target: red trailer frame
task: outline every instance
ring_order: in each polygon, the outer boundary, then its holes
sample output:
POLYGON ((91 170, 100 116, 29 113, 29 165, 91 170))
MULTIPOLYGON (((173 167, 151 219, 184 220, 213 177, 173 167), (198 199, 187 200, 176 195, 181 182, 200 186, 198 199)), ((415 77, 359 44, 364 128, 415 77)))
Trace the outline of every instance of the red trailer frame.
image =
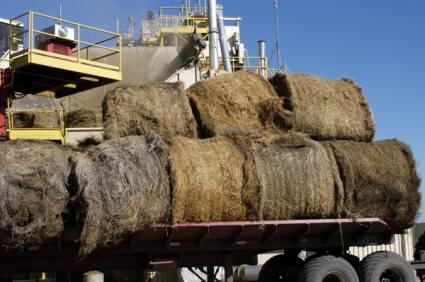
MULTIPOLYGON (((74 258, 77 236, 77 229, 69 227, 65 228, 62 233, 39 246, 31 247, 22 252, 0 250, 0 273, 58 272, 63 271, 72 271, 132 269, 149 269, 157 271, 182 267, 195 267, 224 266, 227 281, 232 281, 232 266, 253 255, 281 249, 293 249, 316 250, 331 249, 336 247, 361 246, 376 244, 387 244, 392 242, 393 234, 390 227, 383 221, 377 218, 366 219, 342 219, 235 222, 187 223, 171 224, 156 224, 149 228, 138 232, 120 244, 107 246, 99 248, 82 260, 78 261, 74 258)), ((0 240, 4 242, 5 238, 3 234, 0 240)))

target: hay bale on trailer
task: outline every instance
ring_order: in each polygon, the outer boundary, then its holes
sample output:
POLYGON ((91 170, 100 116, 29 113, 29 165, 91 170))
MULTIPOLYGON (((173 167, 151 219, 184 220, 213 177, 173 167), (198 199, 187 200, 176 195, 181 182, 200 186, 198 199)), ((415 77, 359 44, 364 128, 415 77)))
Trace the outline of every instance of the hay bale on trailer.
POLYGON ((340 197, 342 186, 337 183, 338 179, 334 179, 333 171, 335 168, 323 146, 319 143, 310 139, 304 134, 290 132, 277 134, 265 136, 261 138, 240 138, 237 142, 241 149, 247 157, 247 161, 253 162, 252 166, 245 165, 256 171, 250 173, 251 185, 252 189, 243 189, 244 198, 247 202, 246 205, 252 208, 248 217, 252 220, 279 220, 313 218, 334 218, 341 206, 340 197), (255 181, 258 181, 258 188, 256 189, 255 181))
POLYGON ((372 217, 378 217, 384 220, 398 233, 413 226, 421 201, 421 196, 419 190, 421 180, 416 171, 416 164, 409 146, 395 139, 367 143, 348 141, 337 141, 325 142, 324 145, 330 147, 336 160, 344 187, 345 194, 344 203, 346 216, 359 218, 372 217))
POLYGON ((137 86, 120 86, 108 92, 103 101, 103 118, 105 130, 104 139, 113 139, 133 135, 143 135, 153 131, 160 135, 164 140, 179 135, 193 138, 197 137, 197 126, 184 90, 184 85, 181 81, 176 83, 160 83, 137 86))
POLYGON ((65 124, 67 128, 82 128, 101 127, 103 126, 102 115, 102 110, 101 106, 96 108, 89 109, 83 108, 78 110, 67 112, 65 114, 65 124))
POLYGON ((290 128, 295 131, 306 133, 312 138, 318 140, 346 140, 363 141, 368 142, 373 140, 375 133, 375 127, 374 122, 370 108, 362 92, 362 88, 354 83, 354 81, 346 78, 335 80, 331 80, 313 75, 309 74, 287 74, 277 73, 273 77, 269 78, 269 82, 274 86, 279 96, 285 98, 284 108, 293 113, 293 118, 286 121, 283 129, 290 128))
POLYGON ((206 138, 216 136, 221 136, 244 135, 254 132, 262 132, 264 128, 259 117, 259 112, 257 104, 267 99, 273 98, 277 98, 277 94, 265 78, 251 71, 238 71, 231 74, 226 74, 204 80, 196 83, 186 90, 191 103, 192 109, 198 124, 201 137, 206 138))
POLYGON ((166 169, 169 148, 154 132, 143 136, 131 136, 119 139, 105 141, 97 146, 89 147, 86 152, 74 156, 74 165, 75 179, 77 191, 74 191, 77 216, 77 224, 79 232, 78 247, 78 257, 84 257, 97 247, 110 243, 117 243, 138 230, 143 229, 159 222, 168 222, 170 210, 170 190, 168 176, 166 169))
POLYGON ((26 140, 15 140, 0 143, 0 148, 2 152, 2 158, 0 158, 0 208, 0 228, 7 236, 6 246, 22 250, 27 247, 41 244, 44 239, 55 237, 63 230, 64 223, 61 215, 66 212, 66 208, 69 198, 69 194, 67 190, 68 180, 71 170, 70 159, 73 151, 69 148, 58 145, 50 141, 26 140))
POLYGON ((244 155, 240 152, 232 140, 222 137, 217 137, 203 140, 181 137, 177 137, 172 140, 170 147, 170 154, 169 163, 173 193, 172 199, 173 213, 172 223, 185 222, 201 222, 232 221, 243 220, 245 211, 242 205, 241 192, 243 188, 244 175, 243 174, 244 155))

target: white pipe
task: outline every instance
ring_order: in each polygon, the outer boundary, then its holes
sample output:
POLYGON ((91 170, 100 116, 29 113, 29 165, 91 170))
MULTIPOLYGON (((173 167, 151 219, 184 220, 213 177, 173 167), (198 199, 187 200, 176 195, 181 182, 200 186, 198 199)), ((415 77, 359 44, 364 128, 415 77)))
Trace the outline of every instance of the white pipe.
POLYGON ((227 38, 225 30, 223 15, 223 6, 221 5, 217 5, 217 6, 218 28, 222 58, 225 71, 226 71, 231 74, 232 70, 229 52, 227 44, 227 38))
POLYGON ((266 55, 266 41, 260 40, 259 42, 258 40, 259 53, 260 61, 261 75, 265 77, 266 75, 266 71, 265 67, 266 67, 265 61, 266 55))
POLYGON ((261 269, 261 266, 255 265, 242 265, 234 269, 234 279, 238 281, 258 281, 259 273, 261 269))
POLYGON ((91 271, 83 274, 83 282, 104 282, 104 274, 100 272, 96 271, 91 271))
POLYGON ((209 28, 209 42, 210 64, 210 69, 215 70, 219 69, 218 48, 218 38, 217 19, 216 0, 208 0, 208 6, 209 28))

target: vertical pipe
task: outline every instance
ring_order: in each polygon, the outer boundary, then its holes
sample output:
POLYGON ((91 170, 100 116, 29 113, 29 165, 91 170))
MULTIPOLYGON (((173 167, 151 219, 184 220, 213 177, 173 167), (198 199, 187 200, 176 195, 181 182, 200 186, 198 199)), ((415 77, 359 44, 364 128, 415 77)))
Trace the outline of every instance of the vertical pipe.
POLYGON ((208 12, 209 34, 209 41, 210 69, 215 70, 219 69, 218 48, 217 44, 218 40, 217 21, 216 0, 208 0, 208 12))
MULTIPOLYGON (((29 51, 31 55, 30 56, 32 57, 32 50, 34 49, 34 40, 33 35, 34 37, 33 27, 33 23, 34 19, 33 12, 29 12, 29 39, 28 37, 29 43, 29 51)), ((32 63, 32 58, 31 59, 30 59, 32 63)))
POLYGON ((218 29, 220 42, 222 57, 224 67, 225 71, 231 73, 232 71, 231 63, 227 44, 227 38, 225 30, 223 12, 223 6, 221 5, 217 5, 218 29))
POLYGON ((83 274, 83 282, 104 282, 104 274, 100 272, 96 271, 90 271, 83 274))
POLYGON ((258 42, 259 51, 260 69, 260 74, 265 77, 266 75, 266 66, 265 62, 266 52, 266 41, 261 40, 259 41, 258 42))
POLYGON ((277 60, 277 68, 280 72, 281 68, 281 61, 280 48, 279 39, 278 22, 278 2, 279 1, 275 0, 274 5, 275 3, 275 10, 276 16, 275 14, 276 22, 276 42, 277 60))

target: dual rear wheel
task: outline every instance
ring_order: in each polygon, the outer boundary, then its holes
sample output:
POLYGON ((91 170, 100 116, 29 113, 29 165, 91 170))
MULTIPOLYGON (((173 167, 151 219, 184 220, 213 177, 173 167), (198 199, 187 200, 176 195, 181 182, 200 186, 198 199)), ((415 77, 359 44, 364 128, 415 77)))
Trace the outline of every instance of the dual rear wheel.
POLYGON ((272 258, 264 264, 259 274, 258 282, 275 282, 279 281, 292 282, 410 282, 415 281, 413 271, 408 262, 402 257, 397 254, 386 251, 372 253, 363 259, 359 265, 356 272, 353 266, 341 257, 330 255, 324 255, 315 257, 305 262, 295 256, 280 255, 272 258))

